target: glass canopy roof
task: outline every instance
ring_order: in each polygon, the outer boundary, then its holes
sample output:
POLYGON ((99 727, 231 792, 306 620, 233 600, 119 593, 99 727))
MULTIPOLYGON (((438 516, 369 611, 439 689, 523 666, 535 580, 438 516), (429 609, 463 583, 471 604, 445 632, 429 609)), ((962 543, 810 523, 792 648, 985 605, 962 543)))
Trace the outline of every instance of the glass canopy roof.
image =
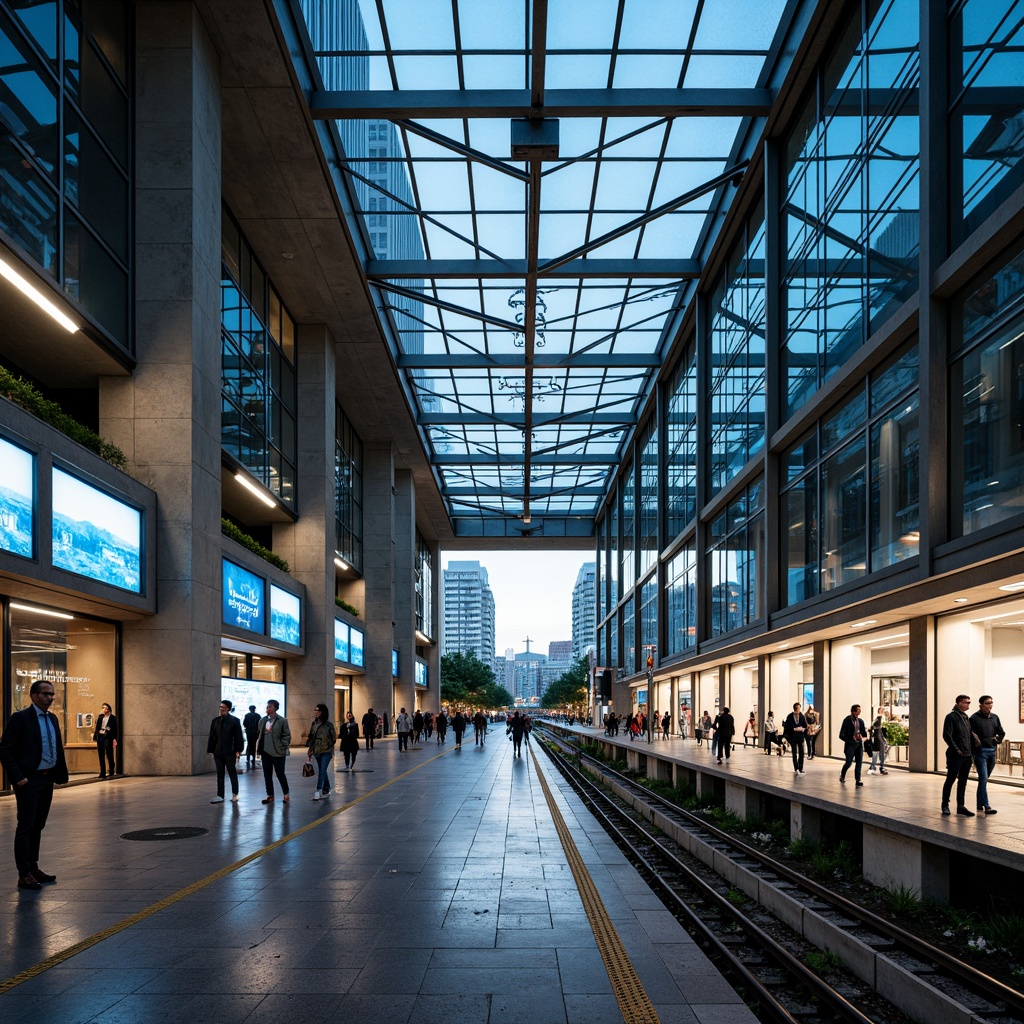
POLYGON ((753 117, 764 117, 771 99, 765 85, 794 2, 721 0, 388 0, 299 0, 324 87, 309 100, 313 117, 335 121, 358 235, 367 253, 364 269, 456 531, 459 536, 585 536, 679 324, 687 281, 695 278, 731 181, 743 172, 739 142, 753 117))

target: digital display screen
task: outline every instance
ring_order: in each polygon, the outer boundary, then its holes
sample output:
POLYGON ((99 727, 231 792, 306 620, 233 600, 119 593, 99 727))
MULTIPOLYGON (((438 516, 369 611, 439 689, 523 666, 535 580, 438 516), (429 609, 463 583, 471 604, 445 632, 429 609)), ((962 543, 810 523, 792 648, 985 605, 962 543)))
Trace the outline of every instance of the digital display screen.
POLYGON ((349 662, 349 626, 345 623, 336 619, 334 624, 335 642, 335 660, 345 662, 349 662))
POLYGON ((393 678, 399 678, 399 653, 397 649, 392 649, 391 656, 392 654, 392 674, 393 678))
POLYGON ((222 616, 224 624, 237 628, 261 634, 265 634, 265 581, 254 573, 226 559, 222 559, 222 616))
POLYGON ((271 583, 270 592, 270 638, 294 646, 301 646, 301 598, 271 583))
POLYGON ((415 677, 414 682, 416 686, 424 687, 428 687, 427 674, 427 666, 424 662, 417 660, 415 664, 415 677))
POLYGON ((141 593, 141 557, 142 513, 129 505, 55 467, 52 473, 53 498, 52 541, 52 562, 55 567, 135 593, 141 593))
MULTIPOLYGON (((247 713, 250 705, 255 705, 256 711, 261 717, 265 716, 267 700, 276 699, 280 705, 278 714, 285 718, 287 714, 285 698, 286 691, 284 683, 227 677, 221 677, 221 700, 230 700, 233 705, 232 714, 242 720, 247 713)), ((219 715, 219 709, 213 706, 209 716, 211 720, 219 715)))
POLYGON ((350 663, 361 668, 364 664, 364 635, 362 631, 352 626, 350 632, 350 663))
POLYGON ((35 459, 33 455, 16 445, 0 439, 0 548, 14 554, 30 558, 34 557, 35 475, 35 459))

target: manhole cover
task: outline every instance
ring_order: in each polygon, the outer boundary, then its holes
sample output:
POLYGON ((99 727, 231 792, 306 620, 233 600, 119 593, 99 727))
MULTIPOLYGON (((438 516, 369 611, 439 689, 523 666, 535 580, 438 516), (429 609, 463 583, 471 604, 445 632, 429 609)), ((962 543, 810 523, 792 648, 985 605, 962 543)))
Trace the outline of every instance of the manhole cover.
POLYGON ((187 839, 207 835, 210 830, 200 827, 178 826, 167 826, 134 831, 122 834, 121 839, 133 841, 157 841, 187 839))

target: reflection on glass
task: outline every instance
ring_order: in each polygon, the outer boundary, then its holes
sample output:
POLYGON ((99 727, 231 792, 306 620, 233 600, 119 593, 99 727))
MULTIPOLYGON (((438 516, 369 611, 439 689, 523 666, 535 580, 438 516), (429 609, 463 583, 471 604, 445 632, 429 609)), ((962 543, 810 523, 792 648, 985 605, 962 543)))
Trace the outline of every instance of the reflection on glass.
POLYGON ((697 567, 695 549, 692 543, 687 545, 673 558, 668 567, 667 621, 668 655, 679 654, 696 645, 697 567))
POLYGON ((864 439, 858 440, 824 461, 822 468, 822 516, 823 549, 821 561, 821 590, 826 591, 858 578, 867 572, 866 525, 867 520, 864 439))

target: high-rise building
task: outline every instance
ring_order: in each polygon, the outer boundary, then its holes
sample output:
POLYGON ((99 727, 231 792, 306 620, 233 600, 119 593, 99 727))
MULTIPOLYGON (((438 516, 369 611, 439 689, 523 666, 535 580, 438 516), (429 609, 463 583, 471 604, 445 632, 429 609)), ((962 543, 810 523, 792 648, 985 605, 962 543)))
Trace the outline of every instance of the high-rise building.
POLYGON ((495 602, 488 583, 487 570, 477 561, 450 561, 443 573, 443 640, 445 653, 472 653, 489 666, 493 667, 495 650, 495 602))
POLYGON ((572 597, 572 650, 574 658, 578 658, 595 649, 596 641, 596 562, 588 562, 581 565, 574 587, 572 597))
POLYGON ((574 645, 572 640, 562 640, 560 641, 553 641, 549 643, 548 660, 554 662, 564 662, 568 663, 572 661, 574 656, 574 645))

